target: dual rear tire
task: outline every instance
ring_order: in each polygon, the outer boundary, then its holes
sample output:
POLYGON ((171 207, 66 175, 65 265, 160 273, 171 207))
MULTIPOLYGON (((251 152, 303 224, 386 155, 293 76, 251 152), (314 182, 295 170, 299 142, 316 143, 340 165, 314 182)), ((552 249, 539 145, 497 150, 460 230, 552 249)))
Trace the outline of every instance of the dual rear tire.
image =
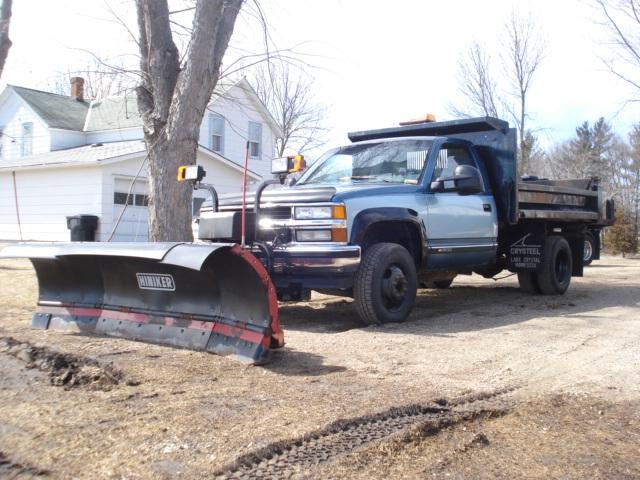
POLYGON ((593 261, 596 247, 595 238, 590 232, 585 235, 584 246, 583 265, 586 266, 590 265, 593 261))
POLYGON ((570 285, 573 265, 572 264, 572 255, 570 247, 566 239, 560 236, 550 236, 546 238, 544 246, 544 257, 543 264, 539 271, 521 271, 517 274, 520 287, 523 291, 534 294, 540 294, 551 295, 564 294, 570 285))

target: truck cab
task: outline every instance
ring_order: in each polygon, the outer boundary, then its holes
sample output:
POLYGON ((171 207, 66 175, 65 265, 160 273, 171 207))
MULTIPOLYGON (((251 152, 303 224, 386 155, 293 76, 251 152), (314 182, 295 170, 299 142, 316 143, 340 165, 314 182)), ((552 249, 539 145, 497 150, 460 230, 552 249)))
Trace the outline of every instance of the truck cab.
MULTIPOLYGON (((330 150, 301 175, 295 185, 261 189, 256 197, 250 196, 248 230, 252 248, 269 270, 282 299, 304 299, 310 290, 353 296, 359 314, 365 323, 402 322, 411 312, 418 285, 447 288, 457 274, 475 272, 489 277, 506 268, 519 273, 526 290, 535 291, 549 275, 542 270, 548 236, 559 237, 545 254, 556 257, 558 248, 564 252, 562 272, 570 271, 555 289, 544 286, 545 293, 564 293, 571 275, 583 273, 571 262, 583 256, 584 235, 588 226, 602 220, 602 195, 598 189, 530 184, 523 195, 529 202, 519 203, 519 180, 516 176, 516 136, 506 122, 488 117, 448 122, 435 122, 349 134, 352 144, 330 150), (526 260, 511 254, 511 247, 522 240, 526 260)), ((242 202, 238 194, 220 198, 218 207, 203 207, 200 220, 200 239, 208 241, 230 241, 238 238, 233 226, 242 202)))

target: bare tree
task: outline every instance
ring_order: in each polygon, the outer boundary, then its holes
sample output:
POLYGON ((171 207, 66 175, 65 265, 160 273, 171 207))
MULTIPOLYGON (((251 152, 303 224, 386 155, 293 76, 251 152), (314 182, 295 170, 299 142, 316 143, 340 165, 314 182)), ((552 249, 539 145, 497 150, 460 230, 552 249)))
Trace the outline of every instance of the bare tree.
POLYGON ((520 143, 520 172, 527 172, 530 167, 530 158, 528 154, 531 150, 527 143, 527 132, 526 123, 528 116, 527 96, 530 90, 533 78, 544 56, 544 46, 531 16, 519 16, 513 11, 505 27, 505 33, 507 37, 506 53, 503 57, 503 63, 510 85, 509 91, 516 99, 516 106, 507 109, 518 127, 520 143))
POLYGON ((491 70, 491 57, 477 41, 473 41, 466 53, 458 62, 458 76, 459 91, 466 102, 466 106, 459 108, 452 105, 450 109, 455 116, 460 117, 479 115, 499 117, 497 85, 493 78, 491 70))
POLYGON ((242 4, 242 0, 196 0, 189 45, 182 62, 173 39, 167 0, 136 0, 139 34, 140 64, 143 75, 142 84, 137 88, 138 106, 143 122, 144 135, 148 150, 150 189, 149 227, 151 240, 156 241, 178 241, 191 240, 191 203, 192 193, 189 187, 175 182, 175 174, 179 164, 195 164, 200 124, 219 77, 221 63, 242 4))
POLYGON ((127 71, 123 65, 119 65, 93 58, 83 68, 75 69, 69 68, 66 72, 62 72, 54 77, 47 80, 45 88, 50 92, 62 95, 70 95, 70 79, 73 77, 81 77, 85 79, 84 88, 85 98, 93 100, 106 98, 112 96, 120 96, 134 89, 136 85, 138 77, 135 73, 127 71))
POLYGON ((287 149, 293 149, 300 152, 321 146, 324 142, 321 137, 326 133, 326 129, 321 125, 326 110, 314 100, 312 93, 312 79, 300 70, 283 61, 273 60, 259 66, 252 77, 251 82, 258 96, 267 108, 276 121, 281 131, 283 137, 276 139, 276 152, 277 156, 283 156, 287 149))
POLYGON ((0 8, 0 75, 2 74, 9 50, 12 44, 11 40, 9 38, 9 30, 12 11, 12 0, 2 0, 2 4, 0 8))
MULTIPOLYGON (((612 57, 602 59, 612 73, 620 79, 630 85, 638 96, 640 92, 640 81, 637 77, 640 73, 640 37, 637 33, 640 29, 640 2, 636 0, 593 0, 593 4, 597 7, 601 14, 600 22, 606 29, 610 35, 610 39, 608 51, 612 57)), ((640 101, 640 97, 636 97, 630 101, 640 101)))
POLYGON ((499 82, 494 72, 497 67, 491 56, 479 43, 474 41, 459 62, 458 80, 460 85, 459 89, 466 104, 463 108, 452 107, 451 111, 455 116, 486 115, 501 117, 505 115, 510 116, 517 128, 519 140, 519 173, 530 173, 532 162, 531 154, 536 151, 536 138, 534 132, 527 125, 528 117, 528 97, 534 76, 544 58, 544 44, 532 18, 512 12, 503 30, 505 53, 500 55, 500 65, 506 81, 499 82))

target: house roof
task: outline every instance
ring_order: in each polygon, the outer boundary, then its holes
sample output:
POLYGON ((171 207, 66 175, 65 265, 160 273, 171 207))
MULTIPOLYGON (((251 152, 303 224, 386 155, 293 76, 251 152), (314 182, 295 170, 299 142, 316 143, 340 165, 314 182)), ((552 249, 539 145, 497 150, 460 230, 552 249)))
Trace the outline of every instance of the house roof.
POLYGON ((113 97, 91 102, 91 105, 84 126, 84 131, 89 131, 114 130, 126 128, 138 127, 142 126, 142 121, 139 114, 137 104, 137 100, 135 94, 122 97, 113 97))
POLYGON ((0 160, 0 170, 7 169, 19 169, 29 167, 35 167, 85 165, 93 164, 131 154, 144 152, 146 148, 144 141, 139 140, 102 143, 61 150, 52 151, 27 157, 0 160))
POLYGON ((89 106, 89 102, 76 100, 68 96, 60 95, 27 88, 10 85, 7 87, 14 90, 35 112, 49 127, 77 131, 82 131, 89 106))
MULTIPOLYGON (((79 101, 65 95, 61 95, 23 87, 8 85, 7 89, 11 89, 20 96, 49 127, 68 130, 90 132, 141 127, 142 121, 138 111, 137 100, 134 94, 91 101, 79 101)), ((261 101, 247 80, 244 78, 232 84, 219 84, 212 96, 212 100, 228 96, 233 99, 230 91, 234 88, 239 88, 245 93, 277 136, 282 135, 278 124, 261 101)))
MULTIPOLYGON (((136 154, 142 154, 147 150, 144 140, 131 140, 115 142, 100 143, 62 150, 53 151, 27 157, 0 160, 0 170, 18 170, 28 168, 50 168, 62 166, 85 166, 99 164, 103 162, 108 163, 129 159, 136 154)), ((199 145, 199 151, 240 172, 244 169, 242 165, 199 145)), ((261 178, 256 172, 248 169, 248 175, 257 180, 261 178)))

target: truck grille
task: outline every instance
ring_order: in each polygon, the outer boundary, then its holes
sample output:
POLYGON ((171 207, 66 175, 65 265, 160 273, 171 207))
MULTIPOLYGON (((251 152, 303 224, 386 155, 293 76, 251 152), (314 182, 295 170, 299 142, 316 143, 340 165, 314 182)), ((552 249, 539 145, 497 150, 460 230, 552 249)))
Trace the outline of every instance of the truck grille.
POLYGON ((277 220, 286 220, 291 219, 292 215, 292 207, 271 207, 267 208, 263 208, 259 211, 262 218, 269 218, 277 220))

